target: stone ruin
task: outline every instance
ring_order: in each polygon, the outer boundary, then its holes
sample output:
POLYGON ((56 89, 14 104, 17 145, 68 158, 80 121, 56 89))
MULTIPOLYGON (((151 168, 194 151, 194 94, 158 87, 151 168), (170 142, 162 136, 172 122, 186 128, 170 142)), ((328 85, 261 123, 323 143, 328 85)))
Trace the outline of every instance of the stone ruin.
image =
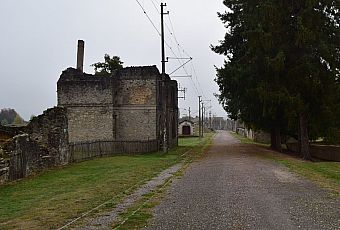
POLYGON ((167 140, 166 146, 171 147, 177 145, 177 126, 178 122, 177 87, 177 82, 172 80, 167 76, 163 77, 155 66, 148 66, 144 67, 129 67, 116 71, 113 75, 108 77, 85 74, 79 70, 70 68, 63 72, 57 84, 58 102, 58 106, 67 109, 69 141, 73 143, 80 142, 103 141, 140 141, 157 140, 163 144, 164 131, 166 132, 167 140))
POLYGON ((63 165, 79 160, 83 160, 89 157, 120 153, 134 153, 156 151, 177 146, 178 142, 178 91, 177 82, 173 80, 167 75, 161 75, 156 66, 130 67, 118 70, 110 76, 100 76, 83 73, 83 65, 84 43, 80 40, 78 47, 77 69, 69 68, 62 72, 57 84, 58 106, 47 110, 41 115, 32 119, 26 127, 18 128, 0 126, 0 136, 6 141, 2 144, 0 139, 0 184, 33 175, 47 168, 63 165), (91 151, 99 151, 100 155, 86 154, 76 158, 75 153, 91 151), (100 151, 105 148, 105 154, 100 151))
POLYGON ((66 164, 70 161, 68 155, 69 154, 66 110, 64 108, 57 107, 47 110, 41 115, 33 118, 27 126, 19 128, 0 126, 0 135, 7 137, 7 141, 2 144, 0 156, 0 184, 9 181, 15 180, 32 175, 46 168, 66 164))

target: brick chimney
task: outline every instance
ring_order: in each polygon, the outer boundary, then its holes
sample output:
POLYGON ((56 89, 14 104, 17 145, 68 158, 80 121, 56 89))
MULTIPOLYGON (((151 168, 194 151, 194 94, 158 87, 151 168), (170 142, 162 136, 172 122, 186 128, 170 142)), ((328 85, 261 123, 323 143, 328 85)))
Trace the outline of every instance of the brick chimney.
POLYGON ((76 67, 77 69, 82 71, 83 72, 84 55, 84 48, 85 44, 83 40, 78 40, 77 57, 77 65, 76 67))

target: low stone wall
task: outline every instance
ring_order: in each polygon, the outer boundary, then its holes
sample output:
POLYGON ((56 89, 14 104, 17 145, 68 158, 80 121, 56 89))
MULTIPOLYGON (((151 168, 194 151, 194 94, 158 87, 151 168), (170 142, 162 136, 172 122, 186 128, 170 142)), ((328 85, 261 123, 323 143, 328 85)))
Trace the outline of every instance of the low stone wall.
POLYGON ((7 150, 10 151, 10 155, 8 176, 8 180, 12 181, 26 177, 32 175, 41 171, 44 169, 54 166, 55 161, 54 158, 49 155, 48 149, 40 145, 30 138, 29 134, 23 134, 14 137, 13 141, 10 146, 7 146, 7 150))
MULTIPOLYGON (((310 149, 312 157, 314 157, 323 160, 340 162, 340 146, 324 145, 318 145, 312 144, 311 146, 310 144, 310 149)), ((298 152, 298 143, 288 143, 286 144, 288 149, 293 152, 298 152)))
MULTIPOLYGON (((6 126, 0 125, 0 146, 2 146, 6 141, 19 134, 25 132, 25 128, 24 126, 20 127, 10 126, 6 126)), ((1 153, 0 156, 1 158, 1 153)))
POLYGON ((340 162, 340 146, 321 145, 311 145, 311 153, 313 157, 318 158, 323 160, 334 161, 340 162))
POLYGON ((77 162, 82 161, 96 157, 107 156, 116 154, 121 153, 133 154, 142 153, 146 153, 159 151, 160 145, 159 140, 150 140, 148 141, 102 141, 86 142, 74 143, 70 144, 70 158, 72 162, 77 162))
POLYGON ((270 134, 266 132, 262 131, 253 131, 252 129, 248 129, 240 127, 239 126, 236 130, 236 133, 243 136, 253 140, 256 142, 267 144, 270 144, 271 140, 270 138, 270 134))
POLYGON ((0 158, 0 184, 2 184, 6 182, 7 180, 8 182, 9 176, 9 166, 10 164, 9 159, 0 158))
POLYGON ((32 120, 27 126, 19 130, 9 129, 2 131, 10 134, 8 135, 14 135, 17 133, 21 133, 6 141, 0 150, 0 184, 10 181, 17 180, 34 174, 40 172, 45 169, 60 165, 66 164, 70 162, 67 126, 67 114, 64 108, 57 107, 47 110, 41 115, 32 119, 32 120), (2 156, 6 156, 5 160, 2 156))
POLYGON ((262 131, 256 131, 254 134, 254 141, 257 142, 266 144, 270 144, 271 140, 270 134, 266 132, 262 131))

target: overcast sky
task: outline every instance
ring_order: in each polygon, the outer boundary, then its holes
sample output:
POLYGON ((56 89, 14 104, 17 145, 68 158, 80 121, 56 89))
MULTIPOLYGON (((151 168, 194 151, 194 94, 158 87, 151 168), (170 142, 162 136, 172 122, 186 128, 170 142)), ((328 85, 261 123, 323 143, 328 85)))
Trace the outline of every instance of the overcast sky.
MULTIPOLYGON (((102 60, 105 53, 120 56, 125 66, 157 65, 160 70, 160 37, 141 9, 136 0, 29 0, 1 0, 0 7, 0 108, 13 108, 27 120, 32 115, 39 115, 46 109, 56 105, 56 83, 62 71, 69 67, 75 67, 77 40, 82 38, 85 42, 85 54, 84 71, 88 73, 94 73, 91 64, 102 60)), ((166 29, 166 40, 177 57, 185 57, 189 54, 194 59, 191 63, 185 66, 186 70, 181 69, 172 76, 191 74, 192 78, 176 78, 181 86, 187 88, 187 100, 179 99, 179 106, 182 114, 187 114, 186 108, 192 107, 193 115, 197 114, 198 101, 197 96, 202 94, 205 100, 212 100, 212 113, 226 118, 226 114, 212 94, 218 93, 218 88, 214 80, 216 74, 214 65, 219 66, 223 64, 223 57, 213 53, 209 48, 210 44, 216 44, 224 37, 225 29, 216 13, 226 11, 221 0, 168 0, 166 10, 170 12, 170 17, 165 15, 166 29), (173 32, 181 46, 180 50, 169 31, 173 32)), ((160 27, 160 16, 152 3, 154 2, 159 11, 160 0, 139 0, 156 26, 160 27)), ((171 59, 167 66, 167 74, 179 67, 179 62, 171 59)), ((167 46, 167 56, 171 57, 175 56, 167 46)))

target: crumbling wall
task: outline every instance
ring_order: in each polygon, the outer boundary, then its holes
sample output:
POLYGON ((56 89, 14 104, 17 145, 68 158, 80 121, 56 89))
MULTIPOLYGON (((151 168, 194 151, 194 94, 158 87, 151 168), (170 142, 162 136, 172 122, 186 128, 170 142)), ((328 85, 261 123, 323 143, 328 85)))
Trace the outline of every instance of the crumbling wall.
POLYGON ((30 138, 40 145, 48 149, 49 154, 53 159, 55 165, 66 164, 69 162, 68 139, 68 126, 67 113, 66 109, 58 107, 54 107, 43 112, 43 114, 33 118, 27 126, 26 131, 30 136, 30 138))
MULTIPOLYGON (((0 157, 0 184, 2 184, 6 182, 7 180, 8 182, 9 176, 9 158, 6 158, 0 157)), ((3 151, 1 147, 0 149, 0 154, 1 156, 3 151)))
POLYGON ((117 126, 116 140, 130 141, 145 140, 155 140, 158 138, 157 133, 157 81, 159 77, 159 72, 155 66, 149 67, 133 67, 125 68, 117 72, 114 77, 117 88, 117 92, 115 94, 115 110, 114 112, 117 118, 116 128, 117 126))
POLYGON ((58 106, 63 107, 67 109, 69 139, 70 143, 81 142, 106 141, 139 141, 154 140, 163 141, 164 124, 166 128, 168 143, 169 147, 177 145, 178 104, 177 103, 177 82, 170 80, 169 76, 162 76, 156 66, 129 67, 118 70, 110 76, 105 77, 86 74, 79 70, 70 68, 63 72, 58 81, 57 92, 58 90, 58 106))
POLYGON ((11 181, 23 178, 34 174, 46 168, 52 167, 54 164, 54 159, 50 156, 47 148, 43 146, 38 144, 36 141, 32 140, 29 134, 22 134, 14 137, 12 142, 8 145, 6 150, 10 153, 8 180, 11 181))
POLYGON ((2 148, 3 155, 5 155, 9 158, 5 159, 0 157, 0 183, 2 183, 15 180, 29 176, 48 168, 69 163, 70 159, 68 137, 67 114, 64 108, 55 107, 47 110, 41 115, 32 119, 30 123, 22 130, 23 134, 16 135, 11 140, 6 142, 2 148))
MULTIPOLYGON (((10 126, 6 126, 0 125, 0 147, 8 140, 17 135, 24 132, 25 128, 24 126, 20 127, 10 126)), ((0 156, 1 158, 1 153, 0 156)))
POLYGON ((81 71, 70 68, 63 72, 57 84, 58 100, 58 106, 63 107, 67 109, 69 133, 69 142, 79 142, 101 140, 112 140, 114 137, 114 130, 115 118, 113 112, 113 100, 112 79, 111 77, 97 76, 85 74, 81 71))

